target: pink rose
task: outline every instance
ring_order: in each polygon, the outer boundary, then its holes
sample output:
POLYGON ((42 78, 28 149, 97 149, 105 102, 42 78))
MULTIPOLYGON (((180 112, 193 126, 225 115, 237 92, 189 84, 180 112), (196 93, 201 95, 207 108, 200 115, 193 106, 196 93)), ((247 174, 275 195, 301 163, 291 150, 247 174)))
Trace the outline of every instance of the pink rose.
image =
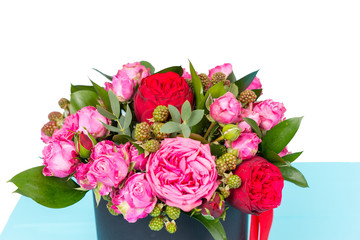
POLYGON ((53 138, 49 136, 47 136, 47 135, 42 132, 44 131, 41 131, 41 140, 46 144, 53 138))
POLYGON ((276 102, 270 99, 266 100, 255 104, 254 107, 253 111, 258 113, 260 115, 260 119, 261 121, 259 126, 263 129, 268 130, 269 130, 280 122, 281 119, 283 119, 286 109, 282 103, 276 102))
POLYGON ((150 69, 146 69, 146 67, 142 65, 138 62, 134 62, 136 63, 129 63, 125 65, 123 65, 123 69, 120 71, 124 71, 130 79, 134 80, 136 86, 136 83, 140 84, 141 80, 150 75, 150 69))
POLYGON ((125 161, 121 152, 118 152, 115 144, 109 141, 103 142, 96 144, 91 155, 93 162, 91 165, 87 176, 90 182, 97 182, 100 188, 100 195, 106 195, 110 192, 112 187, 118 187, 120 183, 124 180, 128 173, 128 162, 125 161), (98 148, 98 144, 101 149, 100 151, 98 148), (112 150, 109 149, 112 145, 112 150), (105 151, 101 151, 105 149, 105 151))
MULTIPOLYGON (((258 113, 251 111, 247 109, 244 109, 241 114, 242 118, 243 117, 249 118, 253 120, 259 125, 260 123, 260 115, 258 113)), ((241 121, 238 125, 239 128, 241 129, 242 133, 248 133, 252 132, 251 126, 247 123, 245 121, 241 121)))
POLYGON ((261 139, 254 133, 242 133, 237 140, 233 141, 231 147, 228 141, 226 142, 226 146, 238 150, 238 157, 243 160, 249 159, 255 156, 258 150, 258 146, 261 141, 261 139))
POLYGON ((241 119, 241 113, 242 109, 241 104, 234 96, 232 93, 228 92, 226 94, 220 97, 215 99, 215 101, 211 104, 210 109, 210 114, 212 118, 216 121, 220 123, 226 124, 231 123, 236 123, 240 121, 241 119))
POLYGON ((97 183, 96 181, 90 182, 90 181, 87 176, 88 173, 91 165, 92 163, 92 161, 88 162, 90 163, 81 163, 77 166, 76 171, 77 172, 73 175, 76 179, 78 184, 83 188, 89 190, 93 189, 96 187, 97 183))
POLYGON ((288 151, 288 147, 287 146, 278 154, 281 158, 282 157, 286 155, 290 154, 292 153, 288 151))
POLYGON ((52 139, 47 146, 45 146, 42 152, 43 154, 43 163, 45 166, 42 173, 46 176, 53 176, 61 178, 67 177, 74 172, 78 163, 77 156, 74 143, 71 141, 63 139, 63 140, 52 139))
POLYGON ((147 171, 146 176, 153 190, 160 199, 164 201, 167 205, 177 207, 187 212, 202 204, 202 199, 204 198, 209 201, 218 186, 216 166, 215 161, 215 157, 211 155, 209 144, 202 144, 198 141, 191 139, 178 137, 176 138, 167 138, 162 141, 160 149, 157 152, 150 154, 146 168, 147 171))
POLYGON ((135 163, 134 168, 136 170, 144 171, 146 168, 147 158, 146 158, 144 153, 143 153, 139 155, 139 153, 136 147, 129 142, 127 142, 122 148, 121 150, 123 154, 125 160, 130 162, 134 162, 135 163))
POLYGON ((132 223, 136 222, 139 218, 145 218, 154 208, 157 202, 157 199, 145 176, 145 173, 138 173, 133 175, 126 180, 124 188, 123 188, 118 192, 115 191, 111 196, 114 205, 111 207, 118 213, 122 213, 124 217, 128 222, 132 223))
POLYGON ((191 79, 191 74, 187 72, 185 68, 183 68, 183 73, 182 77, 185 79, 191 79))
POLYGON ((217 66, 216 67, 209 70, 209 76, 208 74, 210 81, 211 79, 213 74, 218 73, 216 72, 221 72, 225 74, 227 78, 232 72, 232 65, 229 63, 225 63, 225 64, 217 66))
POLYGON ((248 87, 247 89, 251 90, 254 89, 262 89, 262 85, 259 78, 257 77, 255 77, 252 82, 248 87))
MULTIPOLYGON (((104 140, 94 145, 96 146, 92 149, 91 158, 92 159, 96 159, 103 155, 110 155, 114 153, 115 152, 120 152, 121 154, 122 145, 117 145, 113 142, 109 140, 104 140)), ((127 163, 129 162, 125 159, 127 163)))
POLYGON ((117 74, 118 75, 113 76, 112 82, 111 83, 107 82, 105 84, 105 90, 107 91, 112 90, 118 98, 120 102, 126 102, 132 99, 133 96, 135 92, 135 88, 136 84, 134 80, 130 78, 124 70, 119 70, 117 74))
POLYGON ((75 114, 73 114, 66 117, 62 127, 60 128, 62 129, 55 130, 55 131, 52 137, 55 139, 59 139, 63 138, 69 140, 71 140, 76 132, 78 131, 79 127, 79 117, 77 113, 75 114))
POLYGON ((79 123, 79 127, 78 131, 83 131, 87 135, 87 131, 96 138, 102 137, 107 134, 108 130, 103 126, 101 122, 108 124, 110 123, 110 120, 109 120, 103 116, 97 111, 95 107, 89 106, 83 108, 76 113, 78 115, 79 123))

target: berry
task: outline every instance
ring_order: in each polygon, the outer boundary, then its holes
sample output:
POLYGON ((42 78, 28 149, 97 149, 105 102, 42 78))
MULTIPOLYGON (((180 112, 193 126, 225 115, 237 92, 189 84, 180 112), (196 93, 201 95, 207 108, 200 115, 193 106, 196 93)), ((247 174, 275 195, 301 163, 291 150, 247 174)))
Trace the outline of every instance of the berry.
POLYGON ((166 230, 170 233, 175 233, 177 229, 177 227, 175 221, 172 220, 171 222, 167 222, 166 225, 166 230))
POLYGON ((148 123, 146 122, 142 122, 138 124, 137 124, 135 128, 135 138, 140 141, 144 141, 150 138, 150 127, 148 123))
POLYGON ((224 198, 226 198, 230 196, 230 191, 226 186, 225 188, 221 187, 219 189, 221 194, 222 194, 224 198))
POLYGON ((221 72, 216 72, 218 73, 214 73, 212 76, 211 82, 213 86, 214 85, 220 82, 225 81, 226 77, 226 75, 225 74, 221 72))
POLYGON ((219 157, 216 161, 216 166, 218 174, 222 174, 229 169, 228 168, 226 161, 224 160, 226 159, 224 159, 220 157, 220 159, 219 157))
POLYGON ((58 128, 57 123, 55 121, 51 121, 47 123, 42 127, 41 131, 46 135, 50 137, 52 136, 55 130, 56 129, 58 128))
POLYGON ((230 189, 239 188, 241 184, 241 178, 237 175, 233 175, 229 177, 227 181, 227 183, 230 189))
POLYGON ((65 98, 61 98, 58 103, 61 108, 63 109, 67 108, 67 107, 70 103, 70 101, 65 98))
POLYGON ((245 90, 244 91, 240 93, 239 100, 242 103, 246 103, 255 102, 257 98, 257 95, 252 91, 247 89, 245 90))
POLYGON ((148 141, 147 141, 144 146, 144 149, 149 152, 152 153, 156 152, 158 149, 159 151, 160 145, 159 141, 155 140, 156 139, 152 139, 148 141))
POLYGON ((63 116, 60 112, 54 111, 48 114, 48 119, 51 121, 55 121, 59 120, 63 118, 63 116))
POLYGON ((178 219, 180 215, 180 209, 175 207, 170 206, 166 206, 166 213, 169 217, 170 218, 174 220, 178 219))
POLYGON ((192 85, 192 79, 189 79, 185 78, 185 80, 190 88, 194 87, 192 85))
POLYGON ((222 155, 219 159, 223 159, 226 162, 227 166, 227 170, 235 170, 235 169, 237 165, 237 157, 236 157, 230 153, 226 153, 222 155))
POLYGON ((150 216, 155 217, 156 217, 160 216, 161 212, 161 209, 156 205, 150 214, 150 216))
POLYGON ((170 136, 170 134, 164 133, 160 131, 161 127, 165 124, 164 123, 160 123, 156 122, 151 125, 151 127, 152 131, 156 139, 162 140, 170 136))
POLYGON ((160 106, 157 106, 153 112, 153 116, 155 120, 155 121, 160 122, 165 122, 167 119, 169 115, 169 111, 167 107, 162 105, 158 105, 160 106))
POLYGON ((164 224, 164 221, 162 217, 155 217, 151 219, 149 223, 149 228, 154 231, 159 231, 163 228, 164 224))
POLYGON ((201 82, 204 90, 205 90, 209 87, 210 83, 210 79, 209 78, 205 73, 202 73, 198 75, 201 82))

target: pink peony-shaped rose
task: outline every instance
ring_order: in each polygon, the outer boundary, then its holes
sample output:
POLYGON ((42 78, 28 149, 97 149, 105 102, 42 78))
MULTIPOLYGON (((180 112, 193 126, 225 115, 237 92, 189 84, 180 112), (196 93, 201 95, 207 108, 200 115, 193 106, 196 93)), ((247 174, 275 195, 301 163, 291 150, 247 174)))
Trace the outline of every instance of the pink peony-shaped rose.
POLYGON ((129 63, 125 65, 123 65, 123 69, 119 71, 121 71, 125 72, 129 78, 135 81, 135 85, 136 83, 140 84, 141 80, 150 75, 150 69, 148 69, 144 66, 139 63, 140 62, 136 62, 134 63, 129 63))
POLYGON ((282 190, 284 185, 284 181, 281 173, 278 167, 268 162, 266 159, 257 156, 249 160, 241 163, 233 173, 237 175, 241 178, 242 182, 241 186, 236 189, 232 189, 230 196, 226 199, 232 206, 245 213, 250 214, 255 214, 257 215, 268 210, 275 208, 280 205, 282 196, 282 190))
POLYGON ((67 177, 74 172, 78 163, 77 156, 74 143, 71 141, 63 139, 61 140, 56 139, 52 139, 44 148, 42 152, 43 154, 43 163, 45 166, 42 173, 46 176, 53 176, 61 178, 67 177))
POLYGON ((90 167, 87 176, 90 182, 97 182, 99 187, 99 193, 102 195, 106 195, 110 192, 112 187, 118 187, 120 183, 124 180, 128 173, 128 169, 129 165, 127 161, 123 158, 123 154, 117 150, 116 146, 113 142, 109 141, 104 141, 97 144, 93 149, 91 156, 93 162, 90 167))
POLYGON ((286 109, 282 103, 276 102, 270 99, 266 100, 255 104, 253 111, 258 113, 260 115, 260 119, 261 121, 259 127, 265 130, 269 130, 276 125, 283 119, 286 109))
POLYGON ((132 223, 136 222, 139 218, 145 218, 154 208, 157 202, 157 199, 148 182, 146 178, 145 173, 138 173, 134 174, 126 180, 125 185, 120 191, 114 191, 111 195, 113 204, 112 209, 114 209, 116 213, 121 213, 128 222, 132 223))
MULTIPOLYGON (((241 117, 249 118, 253 120, 259 125, 260 123, 260 115, 258 113, 248 110, 249 109, 244 109, 241 114, 241 117)), ((241 121, 238 125, 239 128, 241 129, 242 133, 248 133, 252 132, 251 126, 246 122, 245 121, 241 121)))
POLYGON ((133 96, 135 91, 136 82, 128 76, 126 72, 123 70, 119 70, 117 74, 118 75, 113 76, 112 82, 111 83, 107 82, 105 84, 105 90, 107 91, 112 90, 118 98, 120 102, 126 102, 132 99, 133 96))
POLYGON ((44 131, 41 131, 41 140, 46 144, 53 138, 49 136, 47 136, 47 135, 42 132, 44 131))
POLYGON ((178 137, 176 138, 167 138, 162 141, 160 149, 157 152, 150 154, 146 168, 147 171, 146 176, 152 188, 160 199, 164 201, 167 205, 177 207, 187 212, 202 204, 202 199, 204 198, 209 201, 218 185, 215 157, 211 155, 209 144, 202 144, 198 141, 191 139, 178 137))
POLYGON ((216 121, 220 123, 226 124, 231 123, 236 123, 240 121, 241 119, 241 113, 242 109, 241 104, 234 96, 232 93, 228 92, 227 93, 220 97, 215 99, 213 103, 211 104, 210 109, 210 114, 212 118, 216 121))
POLYGON ((140 154, 139 153, 136 147, 129 142, 127 142, 121 149, 122 152, 125 160, 130 162, 134 162, 135 163, 134 168, 136 170, 144 171, 146 168, 147 158, 146 158, 144 153, 140 154))
POLYGON ((83 131, 87 135, 87 131, 96 138, 101 137, 102 137, 109 131, 103 126, 102 122, 109 125, 110 121, 99 113, 96 109, 97 108, 90 106, 88 106, 83 108, 76 113, 78 115, 79 123, 79 127, 78 131, 83 131))
POLYGON ((251 90, 254 89, 262 89, 262 85, 259 78, 257 77, 255 77, 252 82, 248 87, 247 89, 251 90))
POLYGON ((232 71, 232 65, 229 63, 225 63, 225 64, 217 66, 216 67, 209 70, 209 75, 208 75, 211 80, 212 76, 212 75, 218 72, 221 72, 225 74, 226 76, 226 77, 230 75, 232 71))
POLYGON ((71 140, 76 132, 78 131, 79 127, 79 117, 77 113, 75 114, 73 114, 66 117, 61 129, 55 130, 53 136, 51 137, 55 139, 59 139, 63 138, 69 140, 71 140))
POLYGON ((232 147, 227 140, 226 145, 227 147, 231 147, 234 149, 238 150, 238 157, 243 160, 246 160, 251 158, 255 156, 258 150, 258 146, 261 141, 261 139, 254 133, 242 133, 239 137, 239 138, 232 142, 232 147))
POLYGON ((90 163, 81 163, 77 166, 76 171, 76 172, 74 175, 75 179, 76 177, 77 182, 81 187, 85 189, 90 190, 95 188, 97 184, 97 182, 95 181, 90 182, 90 181, 87 176, 88 173, 91 165, 92 163, 92 161, 88 162, 90 163))

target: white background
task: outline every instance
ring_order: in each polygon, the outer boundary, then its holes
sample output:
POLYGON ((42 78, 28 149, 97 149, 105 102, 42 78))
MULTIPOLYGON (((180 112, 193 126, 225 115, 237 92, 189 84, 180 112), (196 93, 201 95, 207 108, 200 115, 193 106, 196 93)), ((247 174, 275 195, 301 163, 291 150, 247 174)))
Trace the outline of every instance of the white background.
POLYGON ((144 60, 151 62, 157 70, 174 65, 181 65, 187 68, 189 58, 197 71, 207 73, 208 69, 227 62, 232 63, 235 74, 239 78, 257 69, 261 69, 258 74, 263 84, 264 92, 262 99, 270 98, 285 104, 287 117, 304 116, 300 130, 288 148, 292 151, 305 151, 298 161, 330 161, 351 162, 360 160, 355 153, 359 147, 358 106, 359 101, 358 90, 360 60, 359 9, 355 1, 248 1, 244 3, 237 1, 115 1, 0 1, 0 66, 1 96, 0 192, 0 232, 18 199, 18 194, 10 194, 15 188, 11 183, 4 183, 18 172, 41 164, 41 151, 44 146, 40 140, 40 129, 46 121, 49 111, 58 110, 57 101, 62 97, 69 97, 70 84, 90 84, 88 76, 102 86, 105 79, 92 71, 93 66, 112 76, 126 63, 144 60))

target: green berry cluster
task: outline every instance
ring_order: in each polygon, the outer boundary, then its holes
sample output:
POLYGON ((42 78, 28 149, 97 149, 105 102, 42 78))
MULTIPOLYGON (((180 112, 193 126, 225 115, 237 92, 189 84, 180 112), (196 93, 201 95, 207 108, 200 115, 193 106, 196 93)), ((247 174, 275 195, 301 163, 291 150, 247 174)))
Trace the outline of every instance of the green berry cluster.
POLYGON ((255 102, 257 98, 257 95, 252 91, 248 89, 244 90, 244 91, 240 93, 239 100, 242 103, 246 103, 255 102))
POLYGON ((169 115, 169 111, 167 107, 162 105, 158 105, 160 106, 157 106, 153 112, 153 117, 156 122, 164 122, 168 119, 169 115))
POLYGON ((201 82, 204 90, 205 90, 209 87, 210 83, 210 79, 209 79, 208 75, 204 74, 206 73, 202 73, 198 75, 201 82))
POLYGON ((146 122, 141 122, 135 126, 135 138, 139 141, 143 141, 141 142, 148 140, 150 137, 150 133, 151 133, 150 129, 150 125, 146 122))
POLYGON ((235 170, 237 165, 238 161, 237 157, 230 153, 226 153, 222 155, 216 160, 217 170, 219 175, 223 174, 227 171, 230 171, 235 170))
POLYGON ((225 74, 221 72, 216 72, 218 73, 214 73, 212 76, 211 80, 211 84, 214 85, 220 82, 225 81, 226 77, 226 75, 225 74))

